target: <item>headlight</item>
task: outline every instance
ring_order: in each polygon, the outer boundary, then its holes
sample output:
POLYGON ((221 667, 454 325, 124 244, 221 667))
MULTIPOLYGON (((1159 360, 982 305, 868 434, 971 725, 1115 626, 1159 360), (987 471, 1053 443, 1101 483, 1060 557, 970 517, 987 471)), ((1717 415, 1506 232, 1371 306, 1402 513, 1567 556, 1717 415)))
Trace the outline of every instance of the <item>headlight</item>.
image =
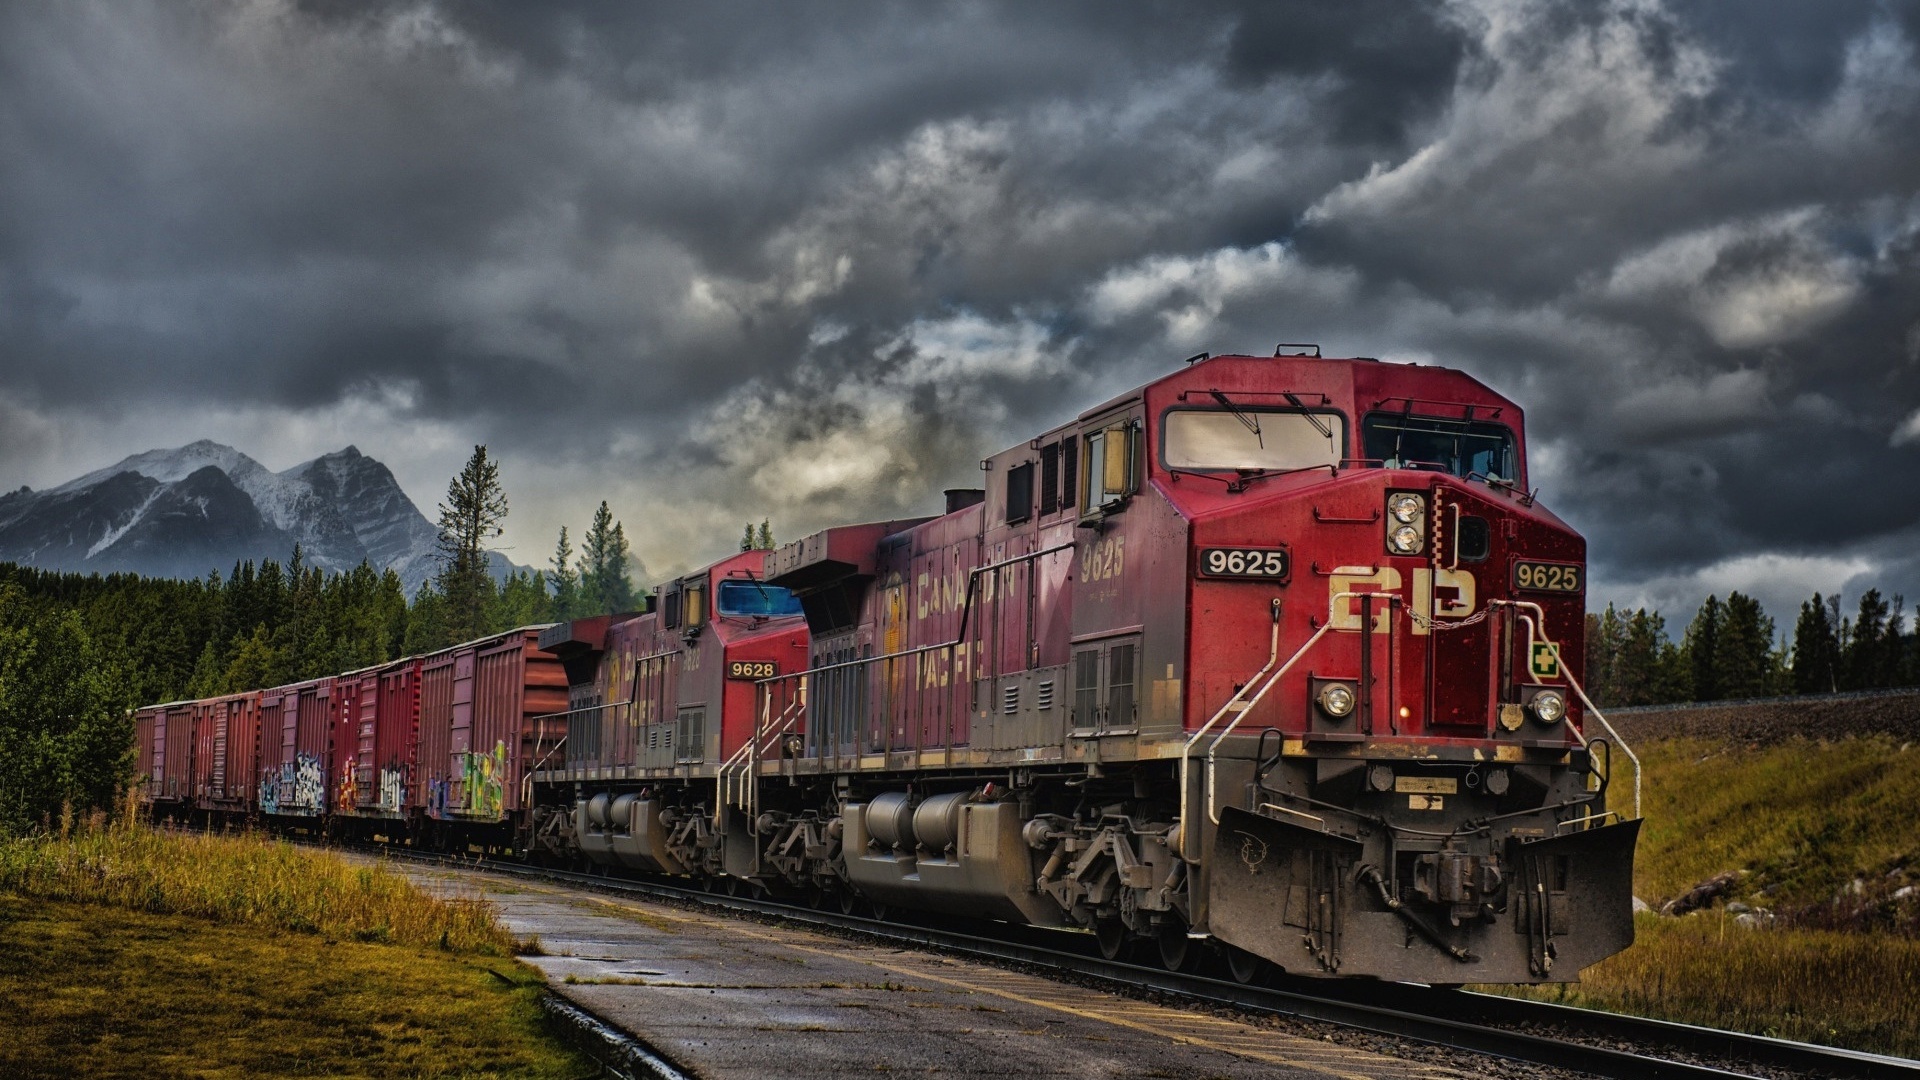
POLYGON ((1391 492, 1386 496, 1386 544, 1389 555, 1417 555, 1425 545, 1427 498, 1416 492, 1391 492))
POLYGON ((1325 713, 1335 718, 1344 718, 1352 712, 1355 705, 1355 696, 1352 688, 1342 683, 1333 683, 1323 687, 1318 696, 1318 704, 1325 713))
POLYGON ((1566 701, 1563 695, 1556 691, 1546 690, 1536 694, 1529 703, 1530 710, 1540 722, 1547 724, 1558 723, 1566 714, 1566 701))

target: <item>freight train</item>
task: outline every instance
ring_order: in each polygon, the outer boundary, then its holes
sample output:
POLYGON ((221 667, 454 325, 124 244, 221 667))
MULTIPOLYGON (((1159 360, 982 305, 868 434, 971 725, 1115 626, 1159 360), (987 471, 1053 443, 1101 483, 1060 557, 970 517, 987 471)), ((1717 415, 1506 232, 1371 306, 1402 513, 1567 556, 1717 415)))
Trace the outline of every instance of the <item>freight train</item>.
POLYGON ((1175 969, 1218 956, 1242 979, 1265 970, 1443 983, 1564 981, 1629 944, 1639 771, 1630 816, 1609 801, 1618 741, 1581 690, 1586 546, 1529 488, 1522 409, 1462 372, 1281 347, 1274 356, 1206 355, 982 461, 982 488, 946 491, 943 514, 833 527, 767 552, 747 551, 656 587, 638 611, 523 629, 374 668, 272 689, 138 710, 139 770, 156 813, 251 818, 284 827, 698 880, 890 913, 939 912, 1092 934, 1109 957, 1140 949, 1175 969))

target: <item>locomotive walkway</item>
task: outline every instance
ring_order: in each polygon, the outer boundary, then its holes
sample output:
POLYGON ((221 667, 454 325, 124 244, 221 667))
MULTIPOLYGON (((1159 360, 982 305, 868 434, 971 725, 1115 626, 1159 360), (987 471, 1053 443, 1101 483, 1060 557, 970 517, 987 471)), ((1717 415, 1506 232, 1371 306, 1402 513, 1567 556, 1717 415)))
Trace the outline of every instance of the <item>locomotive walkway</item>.
POLYGON ((1461 1071, 1199 1012, 1159 1005, 968 961, 850 941, 799 929, 707 916, 677 908, 468 873, 416 868, 406 872, 438 892, 484 893, 516 936, 537 935, 547 955, 525 958, 545 973, 556 994, 627 1034, 686 1074, 705 1078, 834 1077, 858 1073, 915 1073, 957 1077, 1055 1076, 1137 1078, 1181 1076, 1449 1080, 1467 1075, 1461 1071))

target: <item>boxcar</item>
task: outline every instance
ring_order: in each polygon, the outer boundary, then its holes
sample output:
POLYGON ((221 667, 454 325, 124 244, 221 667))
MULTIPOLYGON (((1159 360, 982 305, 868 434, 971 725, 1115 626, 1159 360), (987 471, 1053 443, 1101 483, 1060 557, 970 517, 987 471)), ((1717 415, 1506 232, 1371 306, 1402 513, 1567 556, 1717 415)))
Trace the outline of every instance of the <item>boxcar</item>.
POLYGON ((327 777, 335 724, 334 677, 328 677, 267 690, 260 697, 261 771, 257 796, 257 807, 263 814, 296 817, 317 817, 328 811, 327 777))
POLYGON ((408 778, 416 769, 418 748, 421 658, 410 657, 339 677, 336 685, 343 690, 333 772, 336 813, 351 818, 374 819, 402 819, 407 813, 408 778))
POLYGON ((532 763, 541 759, 558 743, 561 732, 542 729, 535 718, 566 711, 568 682, 558 657, 537 647, 541 627, 528 627, 462 644, 422 658, 419 679, 419 765, 412 782, 413 804, 445 831, 460 826, 487 827, 470 835, 510 842, 509 822, 524 806, 522 776, 532 763))
POLYGON ((191 706, 194 744, 193 781, 194 806, 202 812, 250 810, 255 795, 259 737, 259 693, 249 692, 193 702, 191 706))

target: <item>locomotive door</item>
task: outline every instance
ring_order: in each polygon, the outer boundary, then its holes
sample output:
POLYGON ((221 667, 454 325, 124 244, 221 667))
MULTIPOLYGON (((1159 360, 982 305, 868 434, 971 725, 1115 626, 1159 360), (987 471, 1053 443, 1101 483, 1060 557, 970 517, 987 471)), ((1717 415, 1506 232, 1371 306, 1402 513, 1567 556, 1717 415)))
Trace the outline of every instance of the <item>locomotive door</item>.
POLYGON ((1425 688, 1432 725, 1461 734, 1487 732, 1492 719, 1495 640, 1505 622, 1495 616, 1469 622, 1469 617, 1483 610, 1474 570, 1480 563, 1461 560, 1457 526, 1462 516, 1458 504, 1444 497, 1444 489, 1435 488, 1431 496, 1436 517, 1443 523, 1431 567, 1412 572, 1414 610, 1427 624, 1414 623, 1413 632, 1427 631, 1425 688))
POLYGON ((858 631, 850 630, 828 638, 819 639, 814 651, 814 666, 830 668, 812 675, 813 689, 809 699, 808 735, 810 754, 825 757, 857 758, 860 752, 860 736, 870 691, 869 668, 885 668, 897 660, 868 665, 850 663, 864 657, 858 631))

